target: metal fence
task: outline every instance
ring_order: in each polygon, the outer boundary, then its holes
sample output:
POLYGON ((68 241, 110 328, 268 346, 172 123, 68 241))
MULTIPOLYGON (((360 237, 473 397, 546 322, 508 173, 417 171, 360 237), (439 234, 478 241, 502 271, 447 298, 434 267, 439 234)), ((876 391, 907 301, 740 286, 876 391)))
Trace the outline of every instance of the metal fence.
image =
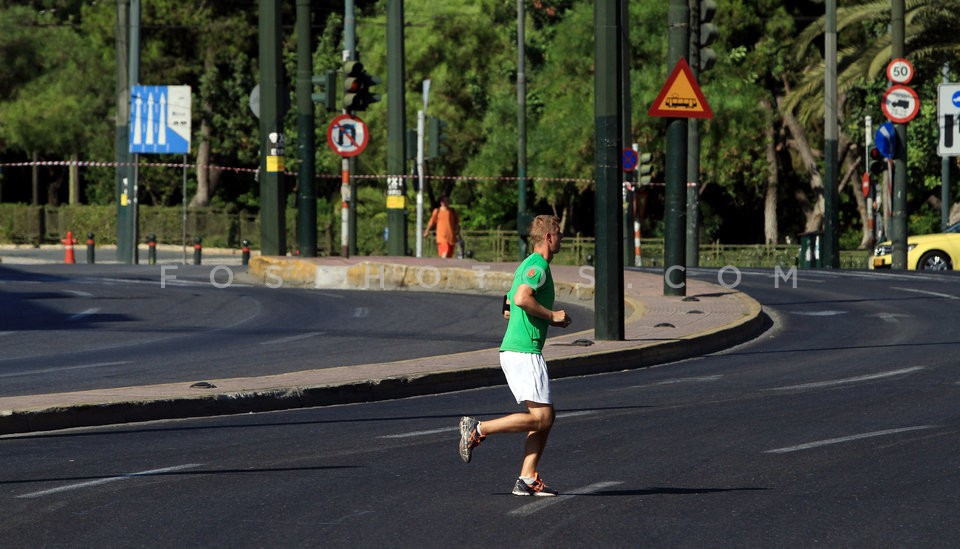
MULTIPOLYGON (((0 204, 0 242, 33 245, 59 243, 70 230, 78 239, 94 232, 98 244, 113 244, 116 239, 116 207, 87 205, 54 207, 0 204)), ((206 247, 240 248, 243 240, 249 240, 255 250, 260 239, 260 223, 257 214, 244 211, 233 212, 215 209, 192 209, 187 211, 186 230, 189 243, 197 236, 201 236, 206 247)), ((729 266, 767 268, 799 266, 800 245, 728 245, 713 243, 700 246, 699 265, 707 268, 729 266)), ((516 231, 495 229, 484 231, 463 231, 463 238, 468 256, 482 262, 513 262, 519 259, 520 241, 516 231)), ((141 207, 139 218, 140 241, 145 241, 147 235, 154 234, 158 243, 181 244, 183 239, 183 210, 175 207, 141 207)), ((557 264, 578 265, 591 264, 596 245, 593 238, 580 235, 564 237, 562 249, 554 260, 557 264)), ((340 254, 340 225, 330 214, 318 217, 318 255, 325 256, 340 254)), ((382 228, 364 226, 359 230, 358 255, 382 255, 385 249, 382 228)), ((663 239, 641 239, 638 265, 646 267, 663 267, 663 239)), ((869 252, 855 250, 840 252, 840 269, 866 269, 869 252)), ((296 249, 296 210, 288 209, 286 215, 286 237, 289 249, 296 249)), ((429 238, 424 241, 424 255, 430 257, 436 253, 435 241, 429 238)), ((411 248, 416 241, 415 227, 411 222, 408 226, 408 243, 411 248)))

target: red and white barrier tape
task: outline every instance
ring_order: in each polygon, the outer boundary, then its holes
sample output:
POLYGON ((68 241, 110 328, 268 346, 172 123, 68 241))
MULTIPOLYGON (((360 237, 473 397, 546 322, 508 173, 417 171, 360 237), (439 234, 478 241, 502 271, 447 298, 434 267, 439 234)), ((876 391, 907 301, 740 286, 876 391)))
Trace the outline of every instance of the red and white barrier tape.
MULTIPOLYGON (((101 167, 114 168, 122 166, 137 166, 141 168, 184 168, 197 169, 197 164, 173 163, 150 163, 146 162, 132 163, 69 160, 62 161, 0 162, 0 168, 13 167, 37 167, 41 166, 54 167, 101 167)), ((424 175, 423 179, 440 180, 467 181, 505 181, 516 182, 522 178, 511 176, 462 176, 424 175)), ((530 176, 522 179, 541 182, 574 183, 593 183, 595 180, 583 178, 543 177, 530 176)), ((258 172, 258 168, 245 168, 214 165, 206 165, 208 169, 254 174, 258 172)), ((381 174, 369 175, 355 174, 351 177, 358 179, 385 179, 391 176, 381 174)), ((341 178, 341 174, 317 174, 316 178, 341 178)), ((415 179, 421 176, 405 175, 397 176, 406 179, 415 179)), ((662 186, 662 183, 650 183, 642 186, 662 186)), ((283 172, 289 176, 296 176, 298 172, 283 172)))

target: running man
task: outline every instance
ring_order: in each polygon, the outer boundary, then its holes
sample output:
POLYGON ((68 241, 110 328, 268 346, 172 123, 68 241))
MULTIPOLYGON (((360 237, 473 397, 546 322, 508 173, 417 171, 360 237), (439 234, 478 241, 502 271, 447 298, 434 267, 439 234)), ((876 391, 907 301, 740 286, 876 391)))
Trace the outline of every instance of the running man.
POLYGON ((472 417, 463 417, 460 422, 461 439, 459 449, 462 460, 469 464, 474 449, 490 434, 526 432, 525 453, 520 472, 512 493, 519 496, 556 496, 559 492, 548 487, 540 477, 537 468, 555 418, 555 413, 551 398, 548 373, 542 352, 549 326, 568 327, 572 318, 563 310, 553 310, 555 291, 549 264, 560 249, 561 239, 559 220, 554 216, 542 215, 534 218, 528 234, 534 251, 516 269, 511 290, 507 295, 510 305, 508 324, 500 350, 500 363, 510 388, 518 404, 523 403, 528 411, 482 421, 472 417))

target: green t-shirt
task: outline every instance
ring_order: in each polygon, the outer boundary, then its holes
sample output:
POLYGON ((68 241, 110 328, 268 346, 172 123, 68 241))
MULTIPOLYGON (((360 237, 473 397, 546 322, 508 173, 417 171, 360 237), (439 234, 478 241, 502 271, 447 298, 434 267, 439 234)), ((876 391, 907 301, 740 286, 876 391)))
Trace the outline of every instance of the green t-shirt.
POLYGON ((500 350, 530 353, 541 353, 544 345, 549 324, 547 320, 528 315, 524 310, 514 304, 514 296, 520 284, 526 284, 532 288, 534 297, 539 304, 552 310, 555 298, 554 285, 549 264, 539 253, 533 253, 521 263, 515 272, 512 286, 506 297, 510 300, 510 317, 500 350))

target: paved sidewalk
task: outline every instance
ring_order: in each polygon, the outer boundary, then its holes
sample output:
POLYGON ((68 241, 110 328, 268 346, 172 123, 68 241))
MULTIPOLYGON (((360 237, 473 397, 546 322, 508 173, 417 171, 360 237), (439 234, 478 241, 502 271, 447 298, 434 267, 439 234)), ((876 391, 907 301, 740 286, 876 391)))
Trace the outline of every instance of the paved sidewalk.
MULTIPOLYGON (((286 409, 388 399, 503 384, 496 349, 384 363, 302 371, 270 376, 205 380, 210 386, 198 387, 191 382, 0 398, 0 434, 17 433, 130 422, 286 409)), ((625 313, 625 338, 621 341, 595 340, 593 330, 570 333, 555 330, 543 350, 553 378, 644 367, 714 352, 751 339, 764 329, 764 318, 759 303, 743 293, 714 284, 687 279, 686 297, 664 296, 662 275, 627 270, 624 275, 625 313)), ((284 286, 367 290, 450 291, 502 295, 507 291, 515 264, 397 257, 322 258, 258 257, 252 258, 245 278, 266 285, 282 280, 284 286)), ((556 265, 552 267, 559 301, 592 307, 595 276, 593 268, 556 265)))

